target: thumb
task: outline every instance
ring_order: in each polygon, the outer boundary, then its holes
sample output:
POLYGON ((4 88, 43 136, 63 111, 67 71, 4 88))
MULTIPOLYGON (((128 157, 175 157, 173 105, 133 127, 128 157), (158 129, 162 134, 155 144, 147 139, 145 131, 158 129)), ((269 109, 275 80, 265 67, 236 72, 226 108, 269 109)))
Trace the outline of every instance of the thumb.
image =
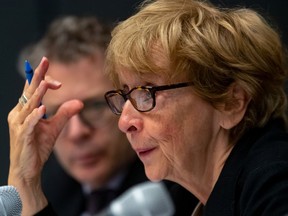
POLYGON ((78 100, 71 100, 62 104, 59 108, 57 112, 51 120, 54 123, 52 123, 55 127, 56 131, 61 131, 62 129, 70 118, 74 115, 78 113, 83 107, 84 106, 82 102, 78 100))

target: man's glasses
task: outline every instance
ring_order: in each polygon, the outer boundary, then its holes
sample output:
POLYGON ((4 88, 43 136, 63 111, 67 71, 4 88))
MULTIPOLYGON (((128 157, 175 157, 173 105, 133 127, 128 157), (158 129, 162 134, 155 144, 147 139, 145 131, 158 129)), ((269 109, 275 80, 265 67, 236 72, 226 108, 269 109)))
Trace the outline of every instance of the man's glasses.
MULTIPOLYGON (((111 118, 113 116, 110 111, 105 100, 86 100, 88 101, 83 101, 84 106, 82 110, 80 111, 79 116, 82 122, 88 126, 93 128, 97 128, 105 126, 111 118)), ((48 114, 48 117, 54 116, 57 109, 55 111, 48 114)))
POLYGON ((181 83, 168 85, 158 86, 140 86, 132 88, 129 92, 125 93, 124 90, 114 90, 106 92, 105 97, 106 100, 110 108, 114 114, 119 115, 122 113, 124 104, 128 99, 132 103, 133 107, 140 112, 147 112, 153 109, 156 105, 155 94, 157 91, 161 91, 166 90, 191 86, 193 82, 184 82, 186 83, 181 83))
POLYGON ((84 101, 84 106, 82 110, 80 111, 79 115, 81 120, 87 125, 93 128, 103 127, 106 125, 113 115, 111 117, 111 113, 109 109, 108 108, 107 103, 103 100, 99 101, 84 101))

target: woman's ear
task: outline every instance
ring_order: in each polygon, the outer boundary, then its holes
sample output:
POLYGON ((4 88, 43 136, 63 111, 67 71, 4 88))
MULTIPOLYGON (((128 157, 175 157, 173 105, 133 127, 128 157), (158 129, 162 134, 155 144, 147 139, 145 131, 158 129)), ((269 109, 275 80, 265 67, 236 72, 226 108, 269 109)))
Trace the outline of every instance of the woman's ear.
POLYGON ((239 83, 235 83, 230 86, 228 93, 231 100, 227 101, 223 104, 219 110, 221 113, 221 119, 220 126, 225 129, 230 129, 237 125, 243 118, 244 116, 251 98, 243 88, 243 87, 238 84, 239 83))

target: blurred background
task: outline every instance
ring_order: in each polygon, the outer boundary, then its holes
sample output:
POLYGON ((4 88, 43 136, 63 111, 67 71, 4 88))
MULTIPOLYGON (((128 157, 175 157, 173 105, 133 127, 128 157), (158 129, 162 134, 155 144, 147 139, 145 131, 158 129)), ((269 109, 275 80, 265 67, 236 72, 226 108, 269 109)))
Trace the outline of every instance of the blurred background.
MULTIPOLYGON (((120 21, 128 17, 134 13, 141 0, 48 0, 0 0, 1 5, 0 10, 0 38, 0 61, 1 67, 0 72, 1 76, 0 95, 0 185, 6 185, 9 165, 9 134, 7 122, 7 116, 9 112, 16 104, 21 93, 24 82, 23 78, 17 73, 17 61, 18 55, 21 49, 28 44, 38 40, 42 36, 50 22, 57 17, 65 15, 80 15, 78 16, 95 15, 101 19, 116 22, 120 21)), ((288 44, 288 1, 284 0, 212 0, 213 3, 224 6, 242 6, 251 7, 255 9, 267 18, 279 31, 285 44, 288 44)))

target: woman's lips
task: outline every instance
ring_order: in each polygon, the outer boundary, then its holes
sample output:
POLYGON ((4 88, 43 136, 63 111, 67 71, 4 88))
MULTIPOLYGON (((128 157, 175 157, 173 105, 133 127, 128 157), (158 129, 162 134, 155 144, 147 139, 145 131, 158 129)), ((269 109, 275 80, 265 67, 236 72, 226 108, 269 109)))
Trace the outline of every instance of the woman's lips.
POLYGON ((145 158, 151 155, 152 153, 156 148, 157 147, 153 147, 153 148, 138 149, 136 151, 138 155, 141 159, 144 158, 145 158))

